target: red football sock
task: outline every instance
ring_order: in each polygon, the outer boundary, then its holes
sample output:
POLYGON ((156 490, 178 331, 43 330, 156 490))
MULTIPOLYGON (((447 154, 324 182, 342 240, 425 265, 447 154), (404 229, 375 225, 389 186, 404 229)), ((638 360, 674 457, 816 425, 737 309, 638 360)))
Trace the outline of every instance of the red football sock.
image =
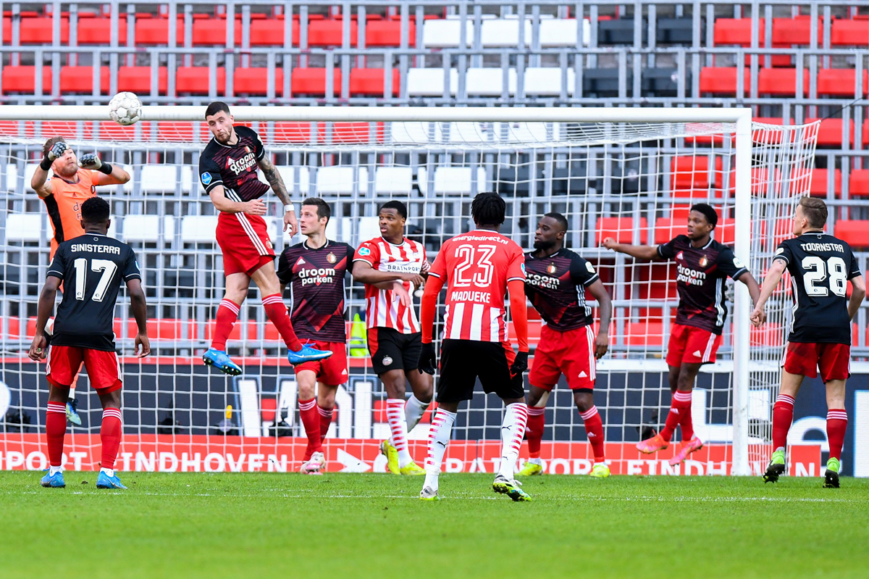
POLYGON ((214 335, 212 341, 211 347, 222 352, 226 350, 226 342, 238 317, 239 311, 239 305, 228 299, 223 299, 220 303, 217 310, 215 321, 214 335))
POLYGON ((314 452, 321 452, 321 446, 320 416, 317 408, 316 399, 305 400, 299 400, 300 417, 304 427, 308 442, 304 458, 304 461, 308 461, 314 452))
POLYGON ((101 427, 100 435, 102 446, 101 461, 100 468, 114 469, 114 464, 117 457, 122 435, 122 423, 121 412, 119 409, 109 408, 104 410, 101 427))
POLYGON ((320 416, 320 433, 321 443, 325 438, 328 432, 328 430, 332 421, 333 409, 329 408, 324 408, 318 405, 318 412, 320 416))
POLYGON ((827 433, 829 445, 829 457, 832 458, 840 459, 848 421, 845 409, 829 409, 827 417, 827 433))
POLYGON ((302 346, 293 329, 287 309, 279 293, 263 297, 263 303, 267 316, 278 330, 288 348, 294 351, 300 350, 302 346))
POLYGON ((545 407, 529 407, 525 436, 528 442, 530 458, 539 458, 543 433, 545 425, 545 407))
POLYGON ((687 411, 681 413, 682 417, 680 424, 682 431, 682 442, 690 441, 694 436, 691 406, 692 392, 677 392, 674 394, 683 401, 687 400, 687 411))
POLYGON ((666 420, 665 427, 661 430, 660 434, 663 439, 669 443, 675 430, 682 420, 686 412, 690 414, 691 402, 691 393, 676 391, 673 395, 671 407, 666 420))
POLYGON ((53 402, 49 401, 47 406, 46 423, 47 442, 49 461, 49 465, 55 467, 60 467, 62 464, 62 459, 67 420, 66 419, 65 404, 57 402, 53 402))
POLYGON ((579 414, 583 419, 589 442, 592 447, 594 456, 595 463, 605 462, 605 453, 604 449, 605 443, 603 427, 601 418, 595 406, 592 406, 588 411, 579 414))
POLYGON ((794 402, 794 398, 788 395, 780 394, 777 398, 773 411, 773 425, 772 429, 773 451, 782 448, 786 448, 788 432, 792 423, 794 410, 793 406, 794 402))

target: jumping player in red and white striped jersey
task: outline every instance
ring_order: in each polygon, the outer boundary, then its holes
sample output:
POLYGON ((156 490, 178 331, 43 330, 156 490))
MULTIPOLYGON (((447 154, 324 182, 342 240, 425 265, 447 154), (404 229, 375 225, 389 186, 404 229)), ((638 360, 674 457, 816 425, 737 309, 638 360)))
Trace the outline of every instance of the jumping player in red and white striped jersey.
POLYGON ((387 458, 388 470, 394 474, 420 475, 425 473, 413 460, 408 450, 407 435, 422 418, 431 400, 433 388, 431 376, 417 371, 422 347, 419 322, 415 313, 412 296, 415 289, 424 285, 428 267, 424 246, 403 236, 408 210, 401 201, 389 201, 382 206, 379 212, 380 237, 362 243, 354 255, 353 278, 365 285, 367 334, 373 369, 380 378, 387 393, 387 415, 392 437, 381 444, 381 451, 387 458), (410 383, 413 395, 405 402, 406 382, 410 383))
POLYGON ((527 410, 522 373, 527 369, 528 353, 524 253, 516 243, 498 232, 506 214, 506 204, 497 193, 481 193, 473 199, 471 214, 478 229, 450 239, 443 245, 431 269, 422 302, 421 319, 423 350, 420 366, 422 371, 434 374, 436 354, 432 338, 437 298, 443 286, 447 284, 446 310, 437 398, 438 408, 431 430, 426 468, 426 479, 419 498, 434 501, 438 498, 438 475, 460 402, 471 399, 478 376, 486 393, 496 393, 504 402, 506 409, 502 427, 501 462, 492 487, 496 492, 507 494, 515 501, 531 500, 514 479, 514 468, 527 424, 527 410), (519 344, 519 353, 515 354, 508 340, 504 297, 509 290, 513 320, 519 344))

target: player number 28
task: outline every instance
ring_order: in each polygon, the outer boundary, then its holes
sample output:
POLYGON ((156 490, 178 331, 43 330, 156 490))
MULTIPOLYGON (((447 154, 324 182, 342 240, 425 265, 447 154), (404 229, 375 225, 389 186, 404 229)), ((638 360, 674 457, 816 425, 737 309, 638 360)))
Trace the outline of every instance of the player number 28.
MULTIPOLYGON (((91 265, 91 270, 95 272, 103 272, 91 299, 96 302, 101 302, 111 281, 115 274, 117 267, 114 262, 108 260, 94 259, 91 265)), ((76 299, 84 302, 85 298, 88 264, 88 259, 80 258, 74 261, 74 266, 76 270, 76 299)))
POLYGON ((831 257, 826 262, 819 256, 807 256, 802 261, 802 266, 805 271, 804 280, 806 293, 810 296, 826 296, 830 293, 826 285, 820 285, 827 279, 829 271, 829 289, 836 295, 842 297, 846 296, 847 270, 846 265, 843 259, 839 257, 831 257))
POLYGON ((478 287, 486 287, 491 284, 493 276, 493 266, 490 260, 496 251, 496 247, 491 245, 481 245, 476 248, 466 244, 457 246, 456 255, 461 261, 455 268, 454 287, 470 287, 472 283, 478 287), (478 267, 471 276, 468 270, 474 265, 478 267))

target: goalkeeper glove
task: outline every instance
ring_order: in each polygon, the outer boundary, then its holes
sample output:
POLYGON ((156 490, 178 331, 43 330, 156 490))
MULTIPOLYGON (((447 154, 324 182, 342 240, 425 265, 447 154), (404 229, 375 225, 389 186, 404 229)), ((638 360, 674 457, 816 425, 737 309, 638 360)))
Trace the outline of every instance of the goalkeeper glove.
POLYGON ((517 353, 513 363, 510 368, 511 373, 515 376, 516 375, 520 375, 527 370, 528 366, 528 352, 523 352, 521 351, 517 353))
POLYGON ((112 166, 107 163, 103 163, 97 155, 92 153, 81 156, 80 163, 81 168, 91 170, 95 170, 107 175, 112 174, 112 166))
POLYGON ((40 166, 44 171, 48 171, 51 167, 52 163, 59 157, 63 156, 68 147, 64 142, 61 141, 54 144, 50 150, 45 155, 43 160, 41 161, 40 166))
POLYGON ((434 343, 422 343, 422 351, 420 356, 419 367, 420 373, 426 373, 432 375, 435 373, 436 363, 436 353, 434 343))

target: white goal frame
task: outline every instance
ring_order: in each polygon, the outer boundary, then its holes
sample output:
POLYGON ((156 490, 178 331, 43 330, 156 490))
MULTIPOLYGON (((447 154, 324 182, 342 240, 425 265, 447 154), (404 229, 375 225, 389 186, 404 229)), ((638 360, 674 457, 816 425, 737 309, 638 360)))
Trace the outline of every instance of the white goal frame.
MULTIPOLYGON (((735 256, 744 263, 750 264, 751 220, 752 115, 751 108, 589 108, 572 107, 552 108, 488 107, 270 107, 232 106, 232 113, 237 122, 275 121, 280 122, 549 122, 576 123, 731 123, 735 125, 735 206, 735 256)), ((734 345, 732 475, 749 475, 749 430, 750 298, 745 284, 735 284, 734 315, 734 345)), ((45 106, 14 105, 0 107, 0 121, 92 121, 111 122, 107 106, 45 106)), ((203 121, 205 106, 143 106, 141 121, 203 121)))

